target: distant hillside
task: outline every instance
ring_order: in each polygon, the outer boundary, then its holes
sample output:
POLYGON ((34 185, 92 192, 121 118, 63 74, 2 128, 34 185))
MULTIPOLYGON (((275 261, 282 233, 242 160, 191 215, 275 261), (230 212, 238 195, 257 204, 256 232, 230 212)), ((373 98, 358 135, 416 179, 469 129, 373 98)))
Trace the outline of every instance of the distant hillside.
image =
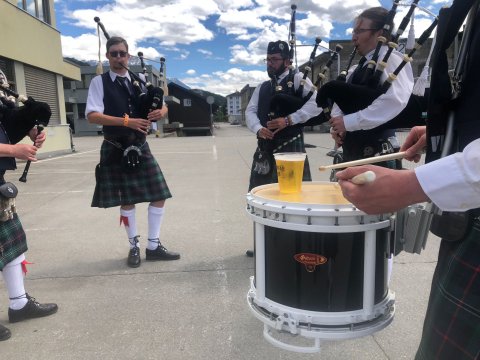
POLYGON ((227 104, 227 100, 224 96, 217 94, 211 93, 211 92, 199 89, 192 89, 192 91, 193 91, 202 97, 206 99, 208 96, 212 96, 214 99, 214 104, 218 106, 220 106, 224 109, 226 109, 227 104))

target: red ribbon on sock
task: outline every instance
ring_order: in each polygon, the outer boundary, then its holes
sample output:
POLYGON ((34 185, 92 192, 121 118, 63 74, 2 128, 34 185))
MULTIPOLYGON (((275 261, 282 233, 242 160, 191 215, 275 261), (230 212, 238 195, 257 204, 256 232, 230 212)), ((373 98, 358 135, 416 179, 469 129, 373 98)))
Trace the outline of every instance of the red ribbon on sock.
POLYGON ((129 227, 129 222, 128 217, 124 216, 120 216, 120 224, 121 226, 123 222, 124 226, 129 227))
POLYGON ((27 267, 26 265, 34 264, 33 263, 26 261, 28 260, 23 260, 21 263, 22 269, 23 274, 24 272, 25 277, 26 275, 28 271, 27 272, 27 267))

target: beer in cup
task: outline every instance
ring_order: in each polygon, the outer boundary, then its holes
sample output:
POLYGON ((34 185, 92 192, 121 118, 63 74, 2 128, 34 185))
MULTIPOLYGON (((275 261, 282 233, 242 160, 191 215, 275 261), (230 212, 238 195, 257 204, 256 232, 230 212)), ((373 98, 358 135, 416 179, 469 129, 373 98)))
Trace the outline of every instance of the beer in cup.
POLYGON ((279 187, 280 193, 298 193, 301 191, 301 187, 303 175, 304 164, 306 156, 306 153, 276 153, 274 155, 276 163, 279 187))

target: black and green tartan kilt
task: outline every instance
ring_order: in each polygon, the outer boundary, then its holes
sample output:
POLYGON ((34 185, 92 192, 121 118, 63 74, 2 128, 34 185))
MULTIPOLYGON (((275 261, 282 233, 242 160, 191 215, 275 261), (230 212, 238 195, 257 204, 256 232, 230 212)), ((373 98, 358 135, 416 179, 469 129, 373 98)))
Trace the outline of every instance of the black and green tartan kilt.
POLYGON ((139 203, 159 201, 172 197, 162 172, 157 162, 151 153, 148 143, 145 143, 141 148, 142 154, 141 159, 142 163, 139 169, 132 173, 128 173, 123 170, 121 161, 123 150, 118 148, 109 142, 103 141, 100 153, 100 162, 97 166, 95 171, 96 177, 96 185, 91 207, 107 208, 122 205, 131 205, 139 203))
MULTIPOLYGON (((265 150, 269 153, 270 161, 272 165, 272 170, 270 174, 266 175, 260 175, 254 171, 254 167, 255 159, 252 163, 249 187, 249 191, 253 188, 259 186, 272 183, 277 183, 278 181, 277 171, 273 155, 273 153, 296 152, 300 152, 304 153, 306 152, 304 143, 303 134, 301 134, 293 140, 291 139, 275 139, 268 141, 269 146, 269 150, 265 150)), ((303 173, 302 181, 312 181, 308 158, 308 156, 306 156, 303 173)), ((258 143, 257 151, 263 146, 260 144, 267 142, 259 138, 258 143)))
POLYGON ((14 214, 13 219, 4 222, 0 222, 0 271, 10 262, 22 254, 27 251, 26 235, 17 214, 14 214))
POLYGON ((450 242, 443 240, 440 247, 438 261, 432 282, 432 287, 420 345, 416 355, 416 360, 445 359, 480 359, 480 218, 474 221, 472 229, 463 241, 457 242, 450 242))

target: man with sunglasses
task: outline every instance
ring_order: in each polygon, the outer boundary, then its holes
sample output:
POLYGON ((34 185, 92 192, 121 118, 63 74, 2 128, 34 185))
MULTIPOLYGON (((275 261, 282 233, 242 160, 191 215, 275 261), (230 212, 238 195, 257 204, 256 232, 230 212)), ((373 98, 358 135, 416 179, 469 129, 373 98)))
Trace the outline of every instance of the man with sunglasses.
MULTIPOLYGON (((297 93, 303 76, 301 72, 293 73, 289 68, 291 63, 289 45, 284 41, 277 41, 268 43, 266 60, 268 74, 271 80, 261 83, 254 91, 245 112, 247 126, 257 137, 257 149, 255 153, 251 170, 250 181, 248 190, 261 185, 278 182, 277 173, 273 153, 282 152, 306 152, 303 137, 303 127, 300 125, 321 112, 315 103, 316 93, 296 111, 277 118, 270 119, 270 102, 273 96, 279 92, 276 88, 281 85, 281 93, 290 95, 294 97, 303 98, 308 94, 313 85, 307 77, 301 94, 297 93), (287 83, 293 79, 293 92, 287 83)), ((307 157, 306 157, 303 175, 303 181, 312 181, 307 157)), ((253 256, 253 251, 247 250, 247 256, 253 256)), ((290 100, 286 97, 286 101, 290 100)))
MULTIPOLYGON (((388 91, 372 102, 369 106, 347 115, 343 114, 342 109, 335 105, 332 109, 331 128, 331 134, 337 144, 343 148, 343 161, 350 161, 374 156, 383 153, 398 151, 399 146, 396 138, 394 129, 381 130, 376 128, 397 116, 406 106, 413 89, 413 75, 411 66, 409 62, 402 70, 388 91)), ((388 42, 391 34, 383 29, 386 24, 393 30, 393 23, 387 24, 388 18, 388 11, 381 7, 373 7, 364 11, 356 18, 352 35, 353 44, 357 47, 357 51, 362 57, 358 66, 347 73, 347 82, 357 85, 367 86, 369 79, 364 76, 367 64, 371 60, 378 42, 378 36, 385 36, 388 42)), ((389 74, 393 72, 402 61, 402 54, 394 49, 381 76, 379 84, 383 83, 389 74)), ((382 60, 388 48, 384 45, 380 50, 378 59, 382 60)), ((393 160, 380 165, 394 168, 398 166, 393 160)), ((356 103, 354 98, 351 103, 356 103)))
POLYGON ((139 103, 135 97, 129 73, 127 69, 129 57, 127 41, 120 37, 111 37, 106 44, 106 56, 109 61, 110 70, 102 75, 95 76, 90 85, 86 109, 87 118, 90 123, 103 125, 104 140, 100 152, 100 162, 96 168, 96 185, 91 207, 107 208, 120 206, 120 223, 124 223, 130 247, 126 264, 131 267, 139 267, 141 262, 139 246, 139 236, 137 230, 134 204, 148 202, 148 242, 145 255, 147 260, 175 260, 180 258, 180 254, 166 250, 160 241, 160 229, 163 218, 165 200, 172 197, 159 165, 151 153, 146 138, 151 122, 161 119, 168 111, 166 106, 149 112, 146 119, 140 117, 139 103))

